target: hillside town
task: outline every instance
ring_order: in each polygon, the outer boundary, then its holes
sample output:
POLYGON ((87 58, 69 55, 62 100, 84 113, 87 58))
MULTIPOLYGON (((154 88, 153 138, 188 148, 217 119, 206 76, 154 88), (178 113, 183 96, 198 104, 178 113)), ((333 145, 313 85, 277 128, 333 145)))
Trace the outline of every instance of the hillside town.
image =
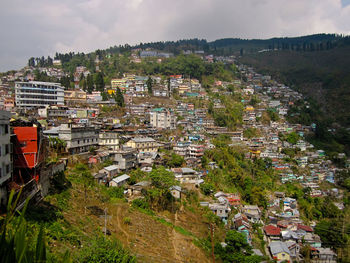
MULTIPOLYGON (((198 205, 218 217, 226 230, 235 230, 244 235, 246 242, 252 247, 254 255, 261 256, 263 262, 304 262, 306 256, 313 262, 337 262, 337 251, 327 243, 323 243, 320 236, 314 232, 318 220, 312 220, 298 202, 299 195, 275 190, 299 185, 302 196, 312 199, 327 198, 340 211, 344 210, 343 189, 337 185, 336 174, 350 168, 350 160, 342 153, 337 157, 345 162, 345 168, 340 168, 330 160, 324 150, 318 149, 306 139, 308 135, 315 132, 316 124, 305 125, 289 123, 286 116, 299 113, 290 111, 303 101, 303 106, 308 107, 308 102, 303 100, 303 95, 266 75, 259 74, 251 67, 237 63, 234 57, 206 55, 199 50, 193 52, 189 50, 184 54, 198 56, 206 63, 220 62, 225 65, 234 65, 237 71, 236 77, 231 81, 216 78, 209 87, 200 80, 189 75, 172 73, 168 75, 140 75, 126 71, 105 83, 102 89, 87 90, 83 81, 92 73, 86 66, 76 66, 69 89, 60 83, 37 80, 38 73, 59 80, 71 77, 62 67, 61 60, 54 60, 51 67, 29 66, 2 76, 0 83, 0 119, 1 123, 0 164, 1 211, 4 212, 11 190, 20 196, 18 207, 23 207, 27 198, 39 203, 49 194, 50 180, 77 160, 88 165, 96 182, 111 188, 122 188, 124 196, 130 203, 144 195, 144 190, 155 186, 148 180, 135 180, 132 173, 138 170, 147 175, 159 167, 165 167, 177 183, 168 189, 174 199, 180 202, 191 190, 199 193, 198 205), (225 147, 237 155, 235 162, 241 165, 256 163, 269 173, 272 191, 261 190, 261 198, 256 199, 243 192, 245 187, 226 187, 224 182, 215 181, 215 177, 229 169, 225 158, 215 156, 215 151, 225 147), (227 121, 223 116, 234 114, 232 121, 227 121), (306 246, 308 255, 304 253, 306 246)), ((134 50, 129 57, 131 62, 137 64, 151 57, 159 62, 175 55, 163 52, 134 50)), ((97 59, 95 71, 99 72, 104 58, 97 59)), ((260 176, 258 168, 252 172, 253 178, 260 176)), ((228 246, 225 242, 221 242, 222 247, 228 246)))

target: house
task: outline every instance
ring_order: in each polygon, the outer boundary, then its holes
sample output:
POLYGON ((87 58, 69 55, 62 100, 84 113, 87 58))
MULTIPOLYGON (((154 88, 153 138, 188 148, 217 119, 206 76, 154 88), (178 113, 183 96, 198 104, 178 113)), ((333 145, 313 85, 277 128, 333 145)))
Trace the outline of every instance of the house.
POLYGON ((151 182, 149 181, 142 181, 132 185, 128 186, 127 190, 127 194, 129 197, 134 196, 140 196, 142 192, 142 190, 147 188, 151 186, 151 182))
POLYGON ((117 151, 113 152, 114 157, 114 161, 117 166, 118 166, 119 170, 128 170, 132 168, 136 167, 137 164, 136 149, 124 147, 123 148, 117 151))
POLYGON ((310 233, 314 232, 313 228, 312 228, 309 226, 308 226, 301 224, 297 224, 297 229, 299 230, 303 230, 309 233, 310 233))
POLYGON ((290 251, 285 243, 280 241, 276 241, 270 243, 269 247, 272 258, 278 262, 282 262, 285 261, 289 263, 290 261, 291 263, 290 251))
POLYGON ((119 168, 118 165, 112 165, 105 167, 98 172, 101 174, 105 174, 108 178, 112 178, 119 172, 119 168))
POLYGON ((243 207, 243 212, 251 222, 256 223, 260 222, 261 212, 257 205, 246 205, 244 206, 243 207))
POLYGON ((177 185, 170 187, 170 189, 171 195, 175 198, 179 199, 181 198, 182 188, 179 186, 175 186, 177 185))
POLYGON ((172 168, 171 170, 175 175, 175 179, 181 182, 182 183, 188 183, 199 184, 200 182, 200 176, 198 172, 190 168, 186 168, 172 168))
POLYGON ((238 229, 243 226, 248 229, 252 228, 251 227, 250 223, 248 219, 244 214, 238 213, 237 213, 232 220, 236 229, 238 229))
POLYGON ((109 152, 106 151, 102 151, 95 155, 89 157, 89 159, 88 163, 90 164, 94 164, 101 163, 109 159, 109 152))
POLYGON ((268 226, 264 226, 264 230, 265 234, 269 239, 270 240, 280 240, 281 230, 280 228, 272 225, 266 225, 268 226))
POLYGON ((209 204, 209 209, 212 210, 213 213, 219 217, 224 220, 228 220, 227 219, 231 210, 228 204, 221 204, 215 203, 213 204, 209 204))
POLYGON ((122 175, 114 178, 109 182, 109 186, 115 187, 119 187, 127 183, 128 179, 130 179, 130 176, 126 174, 124 174, 122 175))
POLYGON ((136 149, 140 152, 157 152, 159 147, 159 145, 153 138, 147 137, 135 137, 127 142, 126 145, 127 146, 136 149))
POLYGON ((317 258, 318 258, 317 262, 324 263, 329 262, 334 263, 336 262, 337 254, 334 252, 329 248, 317 248, 317 258))
POLYGON ((145 166, 145 165, 152 166, 156 161, 160 161, 161 158, 159 154, 155 152, 141 152, 137 155, 138 161, 138 162, 142 167, 142 165, 145 166))

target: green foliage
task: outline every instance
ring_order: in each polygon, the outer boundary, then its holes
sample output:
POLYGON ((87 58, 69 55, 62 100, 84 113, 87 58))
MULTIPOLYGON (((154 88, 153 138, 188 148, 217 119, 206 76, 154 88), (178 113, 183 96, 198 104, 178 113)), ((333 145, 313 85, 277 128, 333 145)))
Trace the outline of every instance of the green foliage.
POLYGON ((243 133, 244 137, 248 138, 249 139, 256 137, 257 137, 258 131, 256 128, 246 128, 248 129, 244 129, 243 133))
POLYGON ((344 246, 347 242, 350 236, 343 233, 349 233, 350 229, 350 226, 348 222, 343 222, 343 220, 322 220, 316 225, 315 229, 315 233, 319 235, 321 238, 322 243, 324 243, 331 247, 336 248, 344 247, 344 246))
POLYGON ((273 121, 277 121, 279 120, 279 116, 275 109, 271 108, 269 108, 268 107, 267 112, 272 122, 273 121))
POLYGON ((181 167, 184 163, 185 165, 185 161, 183 157, 174 153, 172 153, 171 156, 165 156, 164 158, 167 166, 172 167, 181 167))
POLYGON ((152 77, 148 77, 147 82, 146 80, 147 89, 149 94, 152 95, 152 90, 153 82, 151 78, 152 77))
POLYGON ((246 238, 243 234, 233 230, 229 230, 226 234, 225 242, 227 245, 224 249, 219 243, 215 247, 215 253, 225 262, 229 263, 234 262, 253 263, 257 263, 261 262, 262 258, 258 256, 253 255, 251 246, 247 243, 246 238))
POLYGON ((134 199, 132 202, 132 206, 144 209, 146 209, 146 210, 150 208, 149 204, 148 203, 145 199, 140 198, 138 199, 134 199))
POLYGON ((95 76, 95 77, 94 81, 96 86, 96 90, 99 91, 103 92, 105 87, 105 85, 103 75, 101 72, 98 72, 95 76))
POLYGON ((115 99, 116 102, 119 107, 123 107, 125 105, 124 100, 123 94, 122 93, 120 89, 121 88, 117 88, 116 92, 115 99))
POLYGON ((292 144, 295 144, 299 141, 300 137, 296 132, 292 132, 288 134, 287 133, 286 140, 286 141, 292 144))
POLYGON ((175 181, 175 179, 174 175, 172 172, 168 171, 163 167, 158 167, 160 168, 154 169, 150 172, 150 178, 153 186, 160 189, 164 191, 167 191, 171 186, 179 184, 175 181))
POLYGON ((211 195, 214 191, 215 190, 215 186, 211 183, 208 183, 206 182, 202 184, 201 183, 200 188, 203 193, 203 194, 207 195, 211 195))
POLYGON ((124 188, 122 187, 108 187, 107 190, 107 195, 111 198, 115 198, 119 199, 124 198, 124 188))
POLYGON ((129 217, 124 217, 123 219, 123 223, 127 225, 131 225, 131 218, 129 217))
POLYGON ((110 240, 103 237, 99 237, 94 240, 92 240, 89 246, 84 248, 76 259, 76 260, 80 262, 93 263, 106 263, 110 262, 130 263, 136 262, 136 258, 130 255, 129 252, 124 249, 120 243, 114 240, 110 240))
POLYGON ((46 254, 46 248, 44 230, 42 226, 41 226, 36 238, 36 233, 34 234, 30 231, 30 227, 24 217, 27 208, 28 200, 25 205, 19 216, 15 216, 17 204, 21 193, 18 194, 16 199, 14 201, 14 192, 11 192, 8 203, 6 216, 0 220, 0 233, 1 237, 0 244, 0 261, 5 263, 20 262, 26 263, 35 262, 45 262, 47 257, 46 254), (34 246, 30 245, 32 244, 37 244, 34 246))

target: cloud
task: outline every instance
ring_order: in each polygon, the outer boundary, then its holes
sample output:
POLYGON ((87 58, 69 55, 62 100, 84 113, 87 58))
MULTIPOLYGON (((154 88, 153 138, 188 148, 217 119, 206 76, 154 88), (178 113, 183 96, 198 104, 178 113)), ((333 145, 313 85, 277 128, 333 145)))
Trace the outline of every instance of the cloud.
POLYGON ((0 71, 23 67, 31 56, 53 55, 56 51, 61 52, 75 51, 88 52, 97 49, 126 43, 133 44, 144 42, 190 38, 204 38, 210 40, 227 37, 256 38, 266 38, 282 36, 294 36, 324 32, 350 34, 350 0, 223 0, 78 0, 36 0, 32 1, 22 0, 4 0, 0 12, 0 33, 2 37, 0 44, 0 71))

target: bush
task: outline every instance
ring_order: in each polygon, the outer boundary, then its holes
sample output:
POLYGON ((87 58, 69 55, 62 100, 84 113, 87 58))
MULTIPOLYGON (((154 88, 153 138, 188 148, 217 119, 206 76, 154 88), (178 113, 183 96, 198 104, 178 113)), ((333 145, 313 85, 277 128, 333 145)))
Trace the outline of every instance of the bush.
POLYGON ((131 225, 131 218, 129 217, 124 217, 123 219, 123 223, 127 225, 131 225))
POLYGON ((136 199, 132 201, 132 206, 144 209, 149 209, 149 205, 147 201, 143 199, 139 199, 141 198, 137 199, 136 199))
POLYGON ((110 187, 108 188, 107 189, 107 193, 110 198, 117 198, 119 199, 124 198, 124 189, 121 187, 110 187))

